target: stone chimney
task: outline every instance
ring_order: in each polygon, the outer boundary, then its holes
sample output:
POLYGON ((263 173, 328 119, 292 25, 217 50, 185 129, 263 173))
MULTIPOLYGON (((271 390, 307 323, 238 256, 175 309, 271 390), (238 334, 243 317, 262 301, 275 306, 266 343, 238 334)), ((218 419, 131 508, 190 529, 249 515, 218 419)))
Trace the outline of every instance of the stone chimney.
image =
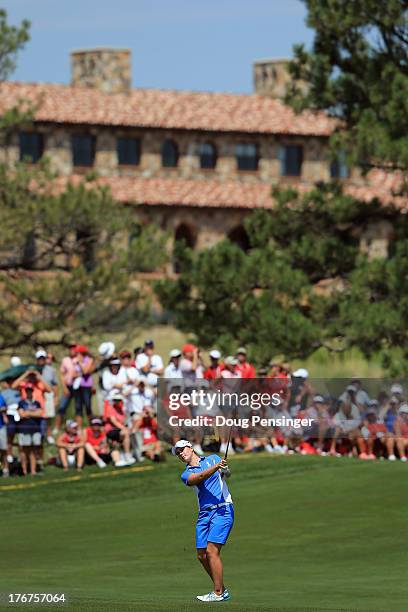
POLYGON ((105 93, 129 93, 131 85, 131 53, 129 49, 104 48, 97 48, 93 49, 77 50, 71 53, 71 86, 77 86, 94 87, 105 93))
POLYGON ((262 95, 265 95, 280 99, 284 97, 286 90, 286 86, 291 79, 287 69, 290 60, 286 58, 279 59, 272 59, 258 60, 253 63, 253 80, 255 93, 262 95))

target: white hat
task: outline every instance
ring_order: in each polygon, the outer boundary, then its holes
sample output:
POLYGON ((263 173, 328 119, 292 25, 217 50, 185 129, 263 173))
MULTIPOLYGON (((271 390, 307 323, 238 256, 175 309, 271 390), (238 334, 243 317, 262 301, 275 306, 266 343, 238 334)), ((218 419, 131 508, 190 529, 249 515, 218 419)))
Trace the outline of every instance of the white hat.
POLYGON ((408 414, 408 405, 407 403, 403 403, 399 408, 398 412, 408 414))
POLYGON ((124 401, 125 398, 124 397, 117 388, 112 394, 111 397, 112 400, 120 400, 124 401))
POLYGON ((403 389, 401 385, 397 383, 396 383, 392 385, 390 390, 391 392, 391 394, 403 394, 403 389))
POLYGON ((42 358, 46 358, 47 356, 47 354, 44 349, 40 349, 36 351, 35 356, 36 359, 42 358))
POLYGON ((324 397, 320 395, 316 395, 315 397, 314 395, 313 402, 316 403, 325 403, 324 397))
POLYGON ((183 439, 176 442, 176 443, 172 448, 172 455, 176 455, 176 449, 181 448, 188 447, 192 448, 193 446, 190 441, 184 440, 183 439))
POLYGON ((104 359, 108 359, 114 354, 115 350, 115 346, 113 342, 104 342, 99 346, 98 351, 99 355, 104 359))
POLYGON ((309 375, 308 371, 306 369, 302 368, 301 368, 293 372, 293 377, 302 378, 307 379, 309 375))
POLYGON ((169 354, 170 359, 171 358, 180 357, 182 354, 180 350, 178 349, 172 349, 169 354))
POLYGON ((236 352, 237 355, 240 354, 246 355, 247 354, 247 350, 243 347, 239 347, 236 352))
POLYGON ((219 350, 215 349, 214 349, 210 351, 209 356, 214 359, 219 359, 221 358, 221 354, 219 350))
POLYGON ((21 359, 17 356, 12 356, 10 360, 10 363, 12 367, 16 367, 22 364, 21 359))
POLYGON ((234 365, 234 366, 238 364, 238 362, 236 358, 232 356, 228 356, 225 360, 225 365, 234 365))

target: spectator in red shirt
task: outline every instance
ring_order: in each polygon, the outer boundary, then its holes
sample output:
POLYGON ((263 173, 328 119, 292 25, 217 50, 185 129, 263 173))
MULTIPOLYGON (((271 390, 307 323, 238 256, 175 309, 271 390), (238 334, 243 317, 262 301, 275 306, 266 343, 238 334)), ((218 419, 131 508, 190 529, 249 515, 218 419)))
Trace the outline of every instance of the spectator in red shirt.
POLYGON ((241 377, 246 379, 249 378, 256 378, 256 372, 254 367, 252 364, 248 363, 246 359, 247 353, 246 349, 243 347, 239 347, 236 353, 236 356, 238 361, 237 370, 241 372, 241 377))
POLYGON ((153 461, 162 461, 162 453, 161 444, 158 438, 157 432, 158 430, 158 424, 151 407, 149 406, 144 406, 142 415, 136 422, 135 427, 142 432, 143 440, 143 446, 142 448, 145 455, 153 461))
POLYGON ((130 433, 129 429, 126 425, 126 420, 127 416, 124 407, 124 397, 117 391, 111 398, 111 402, 106 402, 104 408, 105 430, 108 439, 111 444, 113 449, 117 449, 123 446, 124 454, 124 459, 114 459, 115 467, 122 467, 136 463, 130 452, 130 433))
POLYGON ((73 420, 67 420, 65 427, 65 432, 59 436, 56 443, 60 460, 64 471, 68 471, 70 465, 74 465, 76 463, 77 470, 80 471, 83 469, 85 453, 84 442, 79 433, 78 424, 73 420))
POLYGON ((120 459, 120 455, 118 450, 114 450, 110 453, 106 434, 103 428, 103 420, 99 417, 93 416, 90 420, 90 426, 85 429, 84 441, 85 443, 85 449, 87 456, 87 463, 91 463, 95 462, 101 468, 105 468, 110 460, 111 456, 114 461, 120 459), (93 460, 89 462, 88 457, 93 460))
POLYGON ((209 354, 211 363, 209 367, 207 367, 204 373, 204 378, 208 380, 216 380, 221 378, 221 373, 224 368, 224 364, 220 363, 221 353, 216 349, 212 349, 209 354))

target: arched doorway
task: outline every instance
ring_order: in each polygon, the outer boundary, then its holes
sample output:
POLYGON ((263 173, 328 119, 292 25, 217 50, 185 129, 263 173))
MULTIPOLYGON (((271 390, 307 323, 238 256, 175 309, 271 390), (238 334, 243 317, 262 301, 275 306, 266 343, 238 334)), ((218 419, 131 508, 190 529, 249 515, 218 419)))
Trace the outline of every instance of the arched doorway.
POLYGON ((249 251, 250 243, 248 235, 245 229, 241 224, 233 229, 228 233, 228 239, 235 244, 245 252, 249 251))
POLYGON ((194 249, 196 244, 197 237, 195 228, 186 223, 182 223, 177 226, 175 231, 174 238, 173 261, 173 271, 180 274, 182 266, 182 260, 177 252, 179 247, 183 245, 189 248, 194 249))

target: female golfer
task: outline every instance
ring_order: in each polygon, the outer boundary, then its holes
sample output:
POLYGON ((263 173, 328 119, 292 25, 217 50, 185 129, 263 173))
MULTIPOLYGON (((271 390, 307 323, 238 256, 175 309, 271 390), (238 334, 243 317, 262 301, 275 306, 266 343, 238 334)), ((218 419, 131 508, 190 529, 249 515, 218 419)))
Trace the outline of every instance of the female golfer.
POLYGON ((177 455, 181 461, 187 465, 181 476, 182 481, 188 486, 195 487, 198 499, 199 511, 196 527, 196 545, 198 559, 212 580, 214 587, 213 591, 205 595, 197 596, 198 600, 205 602, 220 602, 229 600, 231 597, 223 582, 223 568, 220 556, 221 548, 226 542, 234 522, 234 512, 232 500, 225 479, 230 473, 226 461, 214 454, 207 457, 200 457, 193 449, 193 445, 185 440, 179 440, 172 448, 173 455, 177 455))

